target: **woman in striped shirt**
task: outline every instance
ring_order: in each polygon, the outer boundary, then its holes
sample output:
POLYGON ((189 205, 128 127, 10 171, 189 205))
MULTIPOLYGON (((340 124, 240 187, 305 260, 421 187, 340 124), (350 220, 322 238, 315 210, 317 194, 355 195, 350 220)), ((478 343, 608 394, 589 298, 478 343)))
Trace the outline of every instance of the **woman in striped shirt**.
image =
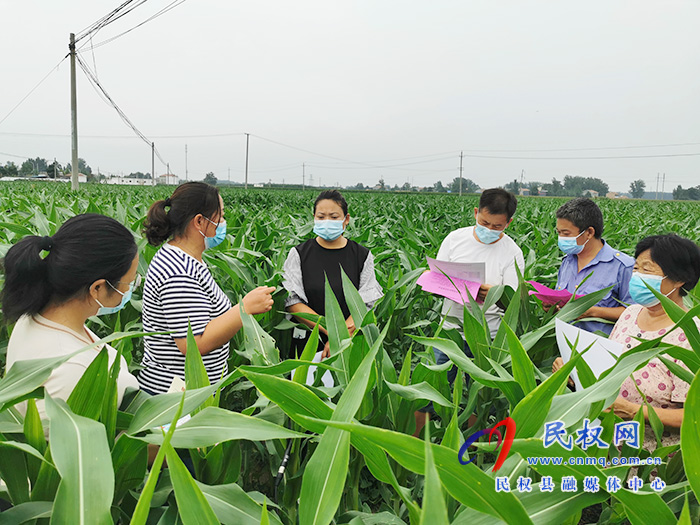
MULTIPOLYGON (((202 257, 203 251, 222 243, 226 234, 223 202, 216 187, 200 182, 189 182, 179 186, 169 198, 155 202, 149 210, 144 228, 149 244, 156 246, 163 244, 151 261, 145 283, 143 295, 143 327, 146 332, 173 332, 166 335, 145 336, 145 353, 141 364, 144 368, 137 377, 142 389, 153 394, 167 392, 175 377, 184 378, 187 330, 190 323, 210 381, 214 383, 227 373, 227 360, 229 356, 229 342, 242 326, 239 305, 232 306, 228 298, 214 280, 202 257)), ((271 293, 275 288, 262 286, 248 293, 242 300, 248 314, 257 314, 269 311, 273 304, 271 293)))

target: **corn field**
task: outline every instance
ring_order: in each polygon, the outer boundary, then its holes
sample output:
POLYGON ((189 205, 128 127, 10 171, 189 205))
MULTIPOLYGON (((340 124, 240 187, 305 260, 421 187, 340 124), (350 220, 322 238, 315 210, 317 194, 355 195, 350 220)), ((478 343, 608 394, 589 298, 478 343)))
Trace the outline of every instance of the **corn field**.
MULTIPOLYGON (((307 369, 317 348, 318 328, 300 356, 290 353, 292 328, 298 325, 285 315, 281 268, 290 249, 312 235, 314 192, 223 189, 228 239, 203 255, 216 280, 235 304, 254 286, 276 286, 274 310, 254 318, 243 314, 243 328, 232 341, 229 374, 210 385, 198 351, 186 352, 186 392, 154 396, 132 391, 117 408, 115 366, 109 367, 105 350, 93 361, 67 402, 46 397, 47 422, 40 421, 34 400, 45 396, 41 385, 67 357, 20 362, 5 374, 4 359, 11 326, 1 326, 0 342, 0 498, 10 505, 0 515, 0 523, 274 524, 578 524, 594 512, 594 522, 610 524, 691 524, 700 521, 700 335, 693 320, 700 312, 700 290, 688 295, 688 313, 663 302, 670 317, 685 331, 695 351, 683 351, 682 358, 694 376, 685 406, 680 445, 655 449, 661 465, 639 467, 635 474, 645 482, 641 490, 583 491, 584 477, 629 476, 630 466, 605 466, 590 460, 564 465, 530 465, 526 458, 553 455, 574 458, 650 457, 645 449, 544 449, 544 422, 561 420, 571 434, 586 419, 600 419, 608 442, 619 417, 603 410, 615 399, 625 377, 657 355, 678 350, 656 339, 627 352, 597 381, 583 361, 575 358, 553 375, 552 362, 558 355, 554 332, 555 319, 572 322, 603 296, 603 290, 570 302, 559 311, 545 312, 523 282, 533 279, 554 286, 561 257, 553 224, 562 199, 522 198, 508 233, 523 250, 526 264, 518 290, 494 286, 483 305, 472 303, 464 308, 465 335, 475 358, 464 358, 461 335, 441 328, 441 298, 423 292, 415 283, 449 231, 472 224, 477 196, 370 193, 346 193, 352 218, 346 235, 371 250, 384 297, 368 310, 348 279, 343 286, 357 330, 351 338, 334 295, 326 292, 326 317, 320 320, 329 333, 331 356, 318 366, 332 372, 336 386, 306 385, 307 369), (494 473, 494 445, 479 441, 474 463, 460 464, 457 453, 466 438, 510 416, 518 429, 504 465, 494 473), (499 332, 491 339, 483 311, 498 299, 507 306, 499 332), (539 490, 542 477, 575 476, 579 489, 573 492, 539 490), (466 386, 461 373, 450 386, 444 365, 435 365, 432 347, 442 350, 472 381, 466 386), (436 410, 421 439, 413 437, 416 410, 431 402, 436 410), (570 393, 566 388, 567 376, 576 366, 585 390, 570 393), (532 478, 532 492, 514 490, 519 477, 532 478), (667 484, 661 492, 649 489, 652 471, 667 484), (509 478, 511 492, 495 491, 496 476, 509 478), (148 467, 148 444, 160 445, 153 465, 148 467), (14 406, 28 400, 24 418, 14 406), (177 427, 174 422, 187 413, 193 417, 177 427), (191 459, 194 476, 182 462, 191 459), (277 474, 287 455, 285 472, 277 474)), ((115 218, 134 232, 140 251, 139 273, 144 274, 156 250, 140 234, 149 204, 170 194, 172 188, 84 186, 77 194, 58 184, 7 183, 0 186, 0 256, 25 235, 52 235, 64 221, 78 213, 101 213, 115 218)), ((694 203, 599 200, 607 228, 602 237, 615 248, 633 255, 635 243, 649 234, 673 232, 700 242, 700 206, 694 203)), ((141 297, 137 289, 129 305, 119 313, 91 320, 90 328, 113 345, 136 371, 142 354, 141 297)))

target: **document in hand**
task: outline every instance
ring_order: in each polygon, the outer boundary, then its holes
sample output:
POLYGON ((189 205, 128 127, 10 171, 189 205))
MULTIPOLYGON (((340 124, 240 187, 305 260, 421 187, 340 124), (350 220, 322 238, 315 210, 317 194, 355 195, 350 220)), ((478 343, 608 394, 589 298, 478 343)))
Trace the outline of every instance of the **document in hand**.
POLYGON ((426 272, 419 277, 417 284, 421 286, 423 290, 440 295, 461 304, 469 304, 469 299, 466 290, 476 299, 480 284, 484 282, 485 268, 485 263, 459 263, 443 261, 427 258, 430 271, 426 272))
MULTIPOLYGON (((596 378, 615 364, 618 357, 626 350, 622 344, 583 330, 557 319, 555 325, 556 339, 561 356, 565 363, 571 359, 572 353, 569 342, 576 348, 577 352, 582 352, 590 346, 591 347, 582 357, 588 365, 596 378)), ((579 392, 583 388, 575 368, 571 375, 579 392)))
MULTIPOLYGON (((542 301, 543 304, 548 305, 558 305, 562 306, 571 299, 572 294, 566 290, 555 290, 535 281, 527 281, 527 283, 532 285, 535 289, 533 292, 533 290, 529 291, 529 295, 533 295, 542 301)), ((576 298, 582 297, 582 295, 577 294, 576 298)))
MULTIPOLYGON (((327 369, 321 378, 321 382, 323 386, 329 388, 335 386, 334 380, 332 375, 330 371, 327 369)), ((314 366, 309 366, 307 373, 306 384, 309 385, 313 385, 317 371, 318 367, 314 366)), ((317 352, 314 357, 312 361, 318 363, 322 360, 322 352, 317 352)))

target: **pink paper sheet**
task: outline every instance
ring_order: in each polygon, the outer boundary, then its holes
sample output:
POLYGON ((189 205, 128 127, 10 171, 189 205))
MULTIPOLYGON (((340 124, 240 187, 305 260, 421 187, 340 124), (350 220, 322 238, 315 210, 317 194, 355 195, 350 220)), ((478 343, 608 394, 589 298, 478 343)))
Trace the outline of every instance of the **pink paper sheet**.
MULTIPOLYGON (((541 300, 543 304, 550 305, 563 305, 571 299, 572 294, 566 290, 554 290, 542 284, 535 281, 526 281, 536 289, 533 291, 529 291, 529 295, 533 295, 541 300)), ((577 294, 576 299, 583 296, 577 294)))
POLYGON ((422 274, 417 280, 417 284, 421 286, 423 290, 440 295, 461 304, 469 304, 469 296, 466 294, 465 287, 475 300, 481 284, 453 277, 448 278, 444 274, 432 271, 429 271, 422 274))

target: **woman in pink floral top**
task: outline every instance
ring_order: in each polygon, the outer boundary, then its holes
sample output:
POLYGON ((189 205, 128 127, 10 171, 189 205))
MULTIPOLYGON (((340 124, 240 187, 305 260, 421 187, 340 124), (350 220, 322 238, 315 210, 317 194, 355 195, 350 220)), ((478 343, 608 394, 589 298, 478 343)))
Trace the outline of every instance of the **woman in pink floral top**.
MULTIPOLYGON (((645 284, 667 297, 684 309, 683 298, 697 283, 700 276, 700 248, 693 242, 673 234, 646 237, 636 247, 634 272, 630 282, 630 295, 636 303, 625 310, 613 328, 610 339, 622 343, 628 350, 640 344, 642 340, 649 340, 663 337, 663 342, 691 350, 689 340, 681 329, 672 330, 675 323, 669 318, 658 300, 645 284)), ((622 419, 632 419, 644 403, 642 395, 656 413, 665 427, 661 441, 662 447, 680 443, 680 428, 683 418, 683 405, 687 396, 689 384, 673 374, 659 358, 653 358, 647 365, 635 372, 623 382, 619 396, 611 407, 622 419)), ((647 423, 645 431, 644 448, 651 451, 656 448, 656 438, 647 423)), ((680 360, 664 356, 684 368, 689 368, 680 360)), ((648 422, 648 412, 645 406, 644 415, 648 422)), ((695 321, 700 327, 700 319, 695 321)))

